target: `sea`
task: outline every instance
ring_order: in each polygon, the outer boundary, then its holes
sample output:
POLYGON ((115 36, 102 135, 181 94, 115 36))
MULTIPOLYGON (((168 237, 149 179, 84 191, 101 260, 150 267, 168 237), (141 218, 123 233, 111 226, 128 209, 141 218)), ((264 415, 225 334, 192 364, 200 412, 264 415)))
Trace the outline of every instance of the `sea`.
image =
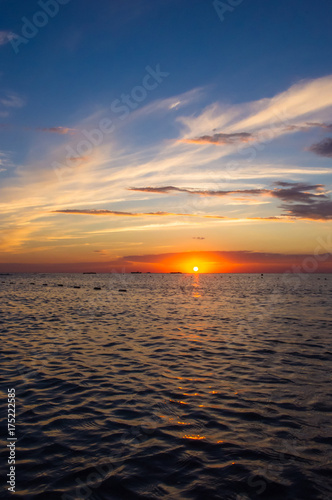
POLYGON ((1 498, 60 500, 86 499, 99 500, 181 499, 224 500, 299 500, 332 499, 332 396, 331 392, 332 274, 113 274, 14 274, 0 277, 1 387, 1 498), (15 421, 10 436, 7 423, 7 391, 15 395, 15 421), (14 471, 8 463, 10 453, 15 461, 14 471), (9 490, 11 479, 15 485, 15 492, 9 490))

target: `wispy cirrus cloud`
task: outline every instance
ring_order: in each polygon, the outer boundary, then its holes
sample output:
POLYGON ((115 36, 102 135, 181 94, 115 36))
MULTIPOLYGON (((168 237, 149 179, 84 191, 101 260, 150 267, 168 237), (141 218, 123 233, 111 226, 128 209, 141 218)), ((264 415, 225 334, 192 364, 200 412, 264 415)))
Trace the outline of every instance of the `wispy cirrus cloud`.
MULTIPOLYGON (((41 132, 51 133, 63 135, 69 134, 71 135, 76 134, 77 130, 72 128, 59 126, 55 127, 36 127, 38 128, 26 127, 14 126, 8 123, 0 124, 0 129, 14 129, 14 130, 18 129, 41 132)), ((10 107, 11 102, 11 107, 19 107, 19 102, 24 106, 24 101, 17 98, 16 106, 14 106, 14 102, 9 99, 4 99, 0 100, 0 103, 4 105, 7 103, 7 107, 10 107)), ((5 112, 4 116, 8 116, 8 112, 5 112)), ((0 115, 1 117, 1 112, 0 115)))
POLYGON ((6 108, 18 108, 22 107, 26 104, 25 103, 24 99, 17 94, 13 92, 7 92, 4 97, 0 98, 0 104, 6 108))
POLYGON ((1 30, 0 33, 0 46, 5 45, 15 38, 16 36, 13 32, 6 30, 1 30))
POLYGON ((332 100, 332 74, 328 76, 312 80, 304 80, 294 85, 285 91, 272 97, 232 106, 227 106, 217 102, 204 109, 199 115, 183 116, 177 119, 183 126, 184 132, 179 141, 204 145, 230 146, 222 149, 230 155, 233 150, 244 142, 271 140, 278 138, 279 136, 300 131, 309 131, 314 128, 319 128, 331 131, 331 124, 326 120, 331 116, 332 100))
POLYGON ((332 158, 332 138, 325 138, 325 139, 321 141, 318 143, 312 145, 308 150, 320 156, 332 158))
POLYGON ((77 209, 62 209, 58 210, 53 210, 52 213, 71 215, 108 216, 139 217, 178 217, 176 216, 209 219, 218 219, 228 221, 238 221, 273 220, 285 220, 288 218, 275 216, 263 217, 231 217, 219 215, 215 215, 194 213, 182 213, 164 212, 160 211, 156 212, 128 212, 107 210, 85 209, 81 210, 77 209))
POLYGON ((10 156, 7 152, 0 151, 0 172, 4 172, 13 167, 13 165, 10 156))
POLYGON ((163 212, 164 211, 150 212, 132 212, 116 211, 100 209, 88 209, 78 210, 72 209, 66 209, 62 210, 56 210, 52 213, 59 213, 73 215, 83 215, 106 216, 118 216, 133 217, 156 216, 161 216, 159 217, 168 216, 174 216, 197 217, 223 219, 224 219, 224 216, 215 215, 211 215, 183 213, 163 212))
MULTIPOLYGON (((39 148, 33 148, 29 161, 7 176, 2 174, 1 203, 4 213, 3 226, 8 226, 7 210, 12 218, 13 224, 36 227, 38 219, 47 221, 42 236, 42 241, 55 231, 61 235, 64 216, 71 233, 77 237, 82 234, 90 241, 89 230, 94 229, 100 233, 144 230, 148 231, 168 227, 167 231, 180 226, 190 230, 189 238, 203 228, 254 221, 266 221, 329 220, 329 198, 319 183, 318 175, 331 173, 330 169, 301 163, 301 158, 292 165, 283 160, 282 148, 278 157, 258 158, 251 164, 243 157, 236 157, 235 177, 226 183, 224 174, 227 170, 226 157, 235 153, 238 147, 245 147, 246 134, 255 139, 272 124, 274 137, 300 129, 307 130, 317 127, 324 131, 329 130, 329 115, 332 102, 332 76, 295 86, 275 98, 231 106, 220 103, 201 109, 199 102, 193 115, 188 115, 198 101, 198 92, 151 102, 132 112, 126 120, 117 120, 114 134, 105 135, 100 145, 91 145, 91 151, 74 154, 81 139, 71 134, 68 127, 47 127, 42 131, 62 135, 63 141, 56 140, 41 152, 39 148), (168 124, 172 134, 146 134, 151 139, 145 144, 143 123, 153 118, 157 126, 161 116, 168 124), (214 140, 229 142, 226 147, 209 147, 210 142, 196 146, 185 140, 206 136, 214 136, 214 140), (314 175, 315 182, 271 184, 275 179, 290 180, 305 180, 314 175), (68 169, 58 178, 51 165, 56 161, 68 169), (127 138, 143 130, 142 142, 133 144, 127 138), (179 194, 177 198, 152 197, 148 193, 179 194), (264 200, 264 204, 249 207, 249 203, 264 200), (275 208, 279 201, 283 203, 283 213, 275 208), (273 114, 279 109, 279 117, 273 114), (191 108, 186 107, 187 100, 191 108), (135 186, 128 191, 128 186, 135 186)), ((107 108, 73 125, 74 130, 94 130, 103 117, 113 117, 107 108)), ((32 232, 26 237, 17 237, 23 248, 33 248, 37 236, 32 232)), ((103 248, 106 242, 91 240, 94 248, 103 248)), ((14 233, 9 236, 14 242, 16 237, 14 233)))
MULTIPOLYGON (((7 117, 10 115, 10 111, 15 108, 17 109, 22 107, 25 105, 25 101, 22 97, 17 94, 13 92, 4 92, 0 98, 0 117, 7 117)), ((8 128, 8 124, 4 124, 4 128, 8 128)))
POLYGON ((332 107, 332 95, 331 91, 332 85, 332 74, 328 76, 311 80, 304 80, 294 85, 287 90, 277 95, 270 99, 263 99, 254 103, 251 115, 237 122, 236 127, 242 130, 251 129, 260 129, 266 125, 276 124, 280 126, 281 122, 286 127, 291 124, 291 120, 302 118, 310 116, 308 122, 321 122, 312 118, 316 112, 332 107))

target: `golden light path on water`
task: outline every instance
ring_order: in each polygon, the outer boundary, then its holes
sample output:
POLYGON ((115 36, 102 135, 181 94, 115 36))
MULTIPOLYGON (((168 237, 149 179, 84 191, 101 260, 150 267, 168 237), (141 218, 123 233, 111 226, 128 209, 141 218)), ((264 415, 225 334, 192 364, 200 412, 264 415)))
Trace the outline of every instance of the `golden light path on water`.
POLYGON ((205 274, 204 261, 187 262, 188 273, 174 274, 18 274, 0 277, 2 355, 0 375, 20 390, 18 413, 21 440, 17 462, 21 490, 16 492, 17 499, 31 500, 45 496, 45 490, 50 498, 77 498, 81 491, 91 491, 90 498, 117 498, 194 499, 241 498, 264 500, 287 498, 323 500, 332 496, 330 426, 332 416, 332 397, 330 392, 332 275, 308 274, 295 294, 291 276, 289 284, 282 275, 270 274, 261 279, 260 274, 205 274), (258 495, 257 470, 264 492, 258 495), (41 456, 43 461, 43 474, 39 474, 41 456), (196 262, 200 272, 192 271, 196 262))

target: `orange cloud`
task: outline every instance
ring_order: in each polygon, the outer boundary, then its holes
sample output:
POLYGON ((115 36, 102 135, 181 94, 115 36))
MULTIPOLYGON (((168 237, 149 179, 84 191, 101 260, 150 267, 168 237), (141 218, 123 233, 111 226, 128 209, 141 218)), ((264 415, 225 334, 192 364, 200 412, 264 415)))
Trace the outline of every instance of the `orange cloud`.
MULTIPOLYGON (((301 254, 288 254, 261 252, 244 251, 216 251, 190 252, 126 256, 118 260, 112 262, 113 267, 121 264, 129 269, 133 268, 144 271, 153 270, 156 272, 175 272, 192 273, 194 265, 198 267, 201 273, 226 273, 233 272, 237 273, 286 272, 295 272, 293 265, 305 273, 307 258, 313 258, 313 255, 301 254)), ((317 259, 317 272, 332 272, 332 254, 323 254, 317 259)))
POLYGON ((56 210, 51 213, 60 213, 64 214, 75 215, 114 216, 127 216, 131 217, 142 216, 182 216, 197 217, 210 218, 223 219, 226 217, 215 215, 204 215, 196 214, 180 213, 164 212, 160 211, 156 212, 137 212, 137 213, 117 211, 106 210, 102 209, 98 210, 94 209, 78 210, 65 209, 63 210, 56 210))
POLYGON ((251 133, 243 132, 238 133, 216 133, 212 135, 203 135, 203 136, 191 139, 184 139, 180 142, 192 143, 201 144, 229 145, 229 144, 246 143, 255 140, 251 133))
POLYGON ((332 254, 324 253, 317 256, 310 254, 290 254, 247 251, 242 251, 212 251, 135 255, 129 255, 112 260, 105 261, 103 256, 93 262, 78 261, 74 262, 50 263, 41 262, 29 263, 0 263, 0 272, 78 272, 93 271, 103 273, 116 272, 127 273, 134 271, 165 273, 173 272, 192 273, 194 265, 198 267, 200 273, 289 273, 295 280, 298 272, 308 272, 308 259, 318 262, 314 272, 332 273, 332 254))
POLYGON ((59 126, 59 127, 40 128, 35 129, 37 130, 37 131, 53 133, 64 135, 67 134, 73 134, 77 131, 75 129, 64 127, 59 126))

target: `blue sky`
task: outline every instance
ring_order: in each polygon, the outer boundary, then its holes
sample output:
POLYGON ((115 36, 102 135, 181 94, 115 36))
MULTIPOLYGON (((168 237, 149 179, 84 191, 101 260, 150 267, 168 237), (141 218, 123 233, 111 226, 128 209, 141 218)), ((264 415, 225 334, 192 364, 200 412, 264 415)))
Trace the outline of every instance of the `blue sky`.
POLYGON ((196 0, 126 1, 51 0, 43 2, 1 0, 0 51, 2 63, 0 76, 0 175, 4 233, 0 248, 0 258, 3 263, 71 262, 74 256, 85 263, 97 258, 105 262, 115 262, 135 247, 140 254, 165 251, 184 252, 193 247, 201 251, 229 250, 272 251, 276 243, 279 252, 314 252, 317 238, 328 235, 331 216, 332 56, 331 4, 328 0, 263 2, 256 0, 229 0, 227 11, 221 16, 222 2, 196 0), (130 93, 135 96, 120 114, 119 107, 130 93), (43 12, 48 8, 55 9, 53 18, 43 12), (100 132, 107 120, 109 133, 100 132), (81 143, 87 140, 96 142, 90 147, 81 143), (26 24, 33 33, 26 39, 26 24), (201 240, 191 241, 202 233, 201 240))
MULTIPOLYGON (((303 78, 315 78, 331 73, 332 32, 330 28, 331 6, 329 0, 323 0, 314 5, 311 1, 294 1, 265 2, 244 0, 233 12, 225 13, 225 21, 221 22, 212 2, 200 1, 101 1, 95 4, 88 0, 70 0, 67 5, 59 6, 59 13, 26 44, 20 44, 19 54, 15 55, 10 45, 2 48, 1 54, 3 63, 2 87, 15 90, 26 97, 27 105, 19 115, 26 125, 35 124, 41 119, 44 123, 73 120, 86 115, 97 106, 104 106, 136 83, 147 64, 154 65, 159 63, 172 77, 151 99, 179 94, 196 87, 209 86, 210 101, 220 98, 232 103, 245 102, 275 95, 303 78)), ((20 34, 24 24, 21 20, 23 16, 30 20, 39 9, 38 3, 30 0, 12 2, 8 0, 0 2, 3 11, 1 28, 20 34)))

